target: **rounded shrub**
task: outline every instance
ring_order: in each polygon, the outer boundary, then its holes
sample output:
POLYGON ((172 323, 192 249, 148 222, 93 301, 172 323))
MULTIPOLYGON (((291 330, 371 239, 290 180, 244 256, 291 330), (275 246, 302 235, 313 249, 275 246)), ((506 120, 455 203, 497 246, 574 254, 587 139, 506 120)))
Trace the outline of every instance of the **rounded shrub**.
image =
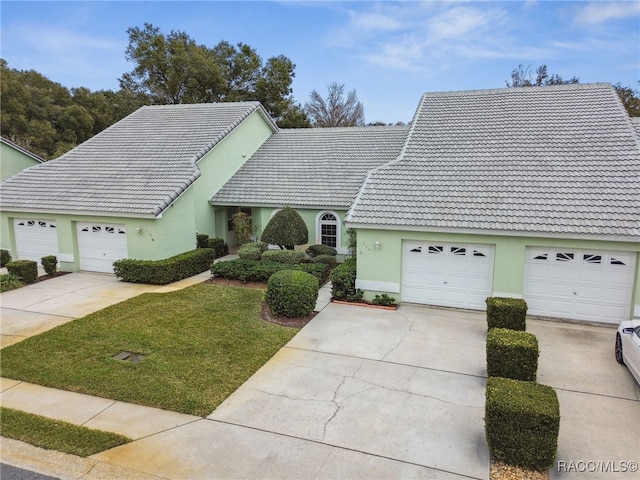
POLYGON ((12 259, 9 251, 5 249, 0 249, 0 267, 5 267, 12 259))
POLYGON ((27 283, 31 283, 36 281, 38 277, 37 262, 30 260, 17 260, 7 264, 6 266, 9 274, 15 275, 20 278, 23 282, 27 283))
POLYGON ((308 241, 308 230, 304 221, 298 212, 289 207, 285 207, 274 215, 264 228, 261 238, 261 240, 269 244, 278 245, 292 251, 295 245, 305 245, 308 241))
POLYGON ((304 261, 305 255, 303 251, 297 250, 269 250, 262 253, 261 259, 267 261, 290 264, 298 264, 304 261))
POLYGON ((333 269, 337 266, 337 262, 336 257, 332 255, 322 254, 317 256, 316 256, 312 259, 316 263, 323 263, 328 265, 329 269, 333 269))
POLYGON ((206 248, 208 247, 207 243, 209 238, 209 234, 197 234, 196 237, 197 248, 206 248))
POLYGON ((237 252, 240 259, 247 260, 261 260, 262 253, 268 248, 268 244, 261 242, 249 242, 251 243, 246 243, 239 247, 237 252))
POLYGON ((314 310, 318 296, 319 286, 318 278, 308 273, 297 270, 283 270, 273 274, 268 281, 265 299, 271 310, 274 315, 289 317, 289 318, 302 317, 308 315, 314 310))
POLYGON ((306 252, 309 256, 313 258, 322 255, 336 256, 338 251, 334 248, 326 245, 319 244, 315 244, 317 245, 312 245, 307 248, 306 252))

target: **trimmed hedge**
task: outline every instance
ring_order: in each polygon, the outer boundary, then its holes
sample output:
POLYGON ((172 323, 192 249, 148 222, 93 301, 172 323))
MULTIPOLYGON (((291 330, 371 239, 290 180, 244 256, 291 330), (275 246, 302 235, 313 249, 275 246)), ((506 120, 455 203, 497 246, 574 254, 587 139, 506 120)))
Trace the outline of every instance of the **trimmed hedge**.
POLYGON ((57 265, 58 261, 56 256, 52 255, 48 255, 50 256, 45 256, 41 258, 41 263, 47 275, 52 275, 56 273, 57 269, 57 265))
POLYGON ((240 259, 247 260, 260 261, 262 253, 266 251, 268 247, 268 244, 258 241, 260 242, 253 242, 247 243, 239 247, 237 252, 240 259))
POLYGON ((322 254, 313 258, 313 261, 317 263, 324 263, 328 265, 329 269, 334 269, 337 265, 337 261, 336 257, 331 255, 322 254))
POLYGON ((331 274, 332 290, 332 298, 338 300, 354 301, 362 299, 362 291, 356 289, 355 285, 356 275, 356 258, 351 259, 348 259, 333 270, 331 274))
POLYGON ((490 377, 487 381, 485 411, 485 426, 488 445, 492 455, 510 465, 514 465, 534 470, 547 470, 552 466, 556 456, 560 417, 559 403, 555 391, 550 387, 531 382, 495 377, 490 377))
POLYGON ((9 263, 11 262, 12 258, 9 251, 5 249, 0 249, 0 267, 4 267, 9 263))
POLYGON ((488 331, 486 344, 487 374, 491 377, 502 377, 527 381, 535 381, 537 372, 539 351, 538 342, 536 336, 528 332, 511 330, 511 329, 494 328, 488 331))
POLYGON ((214 259, 215 253, 213 249, 205 248, 199 248, 162 260, 145 260, 125 259, 114 262, 114 274, 126 282, 159 285, 165 285, 197 274, 207 270, 210 266, 214 259))
POLYGON ((215 253, 215 258, 219 258, 227 255, 229 250, 228 251, 228 246, 223 239, 219 238, 208 238, 207 243, 207 248, 213 249, 215 253))
POLYGON ((30 260, 18 260, 7 263, 6 267, 9 274, 15 275, 19 277, 23 282, 28 283, 32 283, 37 280, 38 276, 37 262, 30 260))
POLYGON ((312 245, 307 248, 306 252, 309 256, 313 258, 322 255, 336 256, 338 251, 334 248, 326 245, 319 244, 315 244, 317 245, 312 245))
POLYGON ((291 318, 307 316, 314 310, 318 296, 319 287, 319 283, 317 278, 310 274, 299 270, 283 270, 273 274, 268 280, 265 296, 265 300, 269 306, 273 314, 291 318))
POLYGON ((488 297, 486 300, 487 309, 486 309, 488 329, 495 328, 505 328, 522 331, 526 330, 526 320, 527 306, 526 301, 522 299, 499 297, 488 297))
POLYGON ((268 250, 263 252, 261 256, 261 260, 281 263, 292 264, 298 264, 303 262, 306 254, 302 251, 296 250, 268 250))
POLYGON ((242 281, 266 282, 274 273, 284 270, 300 270, 312 274, 320 281, 324 281, 327 270, 327 265, 319 263, 303 263, 296 265, 290 265, 281 263, 251 260, 237 259, 238 260, 223 261, 216 263, 210 267, 213 276, 242 281))
POLYGON ((196 237, 196 242, 197 248, 206 248, 208 247, 207 242, 208 244, 209 235, 207 234, 197 234, 196 237))

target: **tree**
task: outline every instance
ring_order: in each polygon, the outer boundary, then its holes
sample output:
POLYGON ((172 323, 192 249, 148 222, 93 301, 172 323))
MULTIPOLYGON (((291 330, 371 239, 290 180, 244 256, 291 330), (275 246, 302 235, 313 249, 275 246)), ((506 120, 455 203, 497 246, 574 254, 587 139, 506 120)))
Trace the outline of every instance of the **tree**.
POLYGON ((295 246, 304 244, 308 242, 308 230, 304 221, 298 212, 289 207, 285 207, 276 213, 265 227, 261 237, 262 241, 269 244, 279 245, 281 249, 293 250, 295 246))
POLYGON ((359 102, 355 90, 348 92, 346 100, 344 97, 344 84, 340 85, 335 82, 328 86, 328 95, 326 100, 314 89, 310 95, 310 101, 306 103, 304 108, 310 119, 313 127, 337 127, 360 126, 364 126, 364 109, 363 104, 359 102))
POLYGON ((616 91, 621 100, 622 103, 625 108, 630 116, 640 116, 640 92, 629 87, 623 87, 620 82, 619 82, 612 86, 616 91))
POLYGON ((212 48, 198 44, 185 32, 171 31, 167 36, 151 24, 145 23, 143 28, 133 27, 128 29, 129 43, 125 53, 127 60, 135 63, 134 69, 120 77, 120 85, 123 90, 146 95, 152 103, 165 104, 220 102, 229 101, 260 101, 276 122, 287 118, 288 126, 305 126, 305 117, 301 117, 292 96, 291 84, 295 75, 295 65, 284 55, 273 57, 264 62, 255 49, 244 43, 233 45, 225 41, 220 42, 212 48))
POLYGON ((534 81, 530 65, 525 68, 520 63, 517 68, 513 70, 511 74, 512 82, 505 81, 507 87, 520 87, 543 86, 567 84, 578 84, 579 80, 578 77, 572 77, 568 80, 564 80, 561 76, 554 74, 550 76, 547 72, 547 65, 540 65, 536 70, 536 76, 534 81))

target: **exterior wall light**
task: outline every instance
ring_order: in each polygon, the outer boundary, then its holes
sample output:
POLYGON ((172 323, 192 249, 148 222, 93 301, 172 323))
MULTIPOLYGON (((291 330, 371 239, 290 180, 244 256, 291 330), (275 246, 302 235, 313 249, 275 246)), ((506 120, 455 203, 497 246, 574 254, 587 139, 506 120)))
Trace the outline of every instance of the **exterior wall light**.
POLYGON ((138 234, 142 234, 143 233, 143 229, 141 227, 137 227, 136 230, 136 231, 138 234))
POLYGON ((381 243, 380 241, 376 241, 374 245, 375 245, 375 250, 380 250, 381 248, 381 243))

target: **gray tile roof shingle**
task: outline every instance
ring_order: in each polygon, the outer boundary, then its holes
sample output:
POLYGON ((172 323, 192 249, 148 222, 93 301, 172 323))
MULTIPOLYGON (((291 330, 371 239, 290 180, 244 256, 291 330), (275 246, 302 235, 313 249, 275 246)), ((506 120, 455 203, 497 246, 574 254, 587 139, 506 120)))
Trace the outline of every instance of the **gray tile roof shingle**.
POLYGON ((380 167, 369 175, 345 221, 353 225, 402 229, 492 231, 503 232, 633 237, 640 238, 640 143, 631 122, 612 87, 607 84, 581 85, 435 93, 425 93, 416 112, 405 148, 399 160, 380 167))
POLYGON ((166 208, 201 175, 196 162, 253 112, 259 109, 268 117, 258 102, 169 105, 143 107, 57 159, 33 167, 4 182, 0 188, 0 207, 5 210, 86 213, 123 216, 157 216, 166 208))
POLYGON ((211 199, 212 204, 319 207, 347 208, 351 205, 367 174, 370 170, 398 157, 407 135, 408 126, 387 127, 320 128, 281 130, 269 138, 258 150, 211 199))

